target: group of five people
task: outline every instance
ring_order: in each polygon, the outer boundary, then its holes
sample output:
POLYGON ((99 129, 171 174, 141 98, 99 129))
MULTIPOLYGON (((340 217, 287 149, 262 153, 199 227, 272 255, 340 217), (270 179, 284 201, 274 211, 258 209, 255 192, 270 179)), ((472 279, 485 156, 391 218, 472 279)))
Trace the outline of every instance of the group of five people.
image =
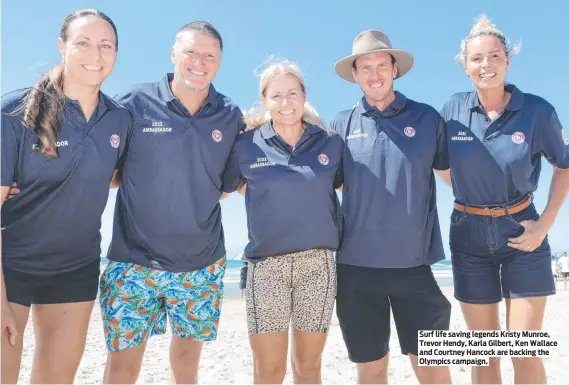
MULTIPOLYGON (((359 85, 364 95, 354 107, 339 113, 329 126, 307 102, 307 88, 297 64, 283 60, 273 62, 260 75, 260 98, 263 108, 244 113, 211 85, 221 63, 223 44, 219 32, 207 22, 193 22, 179 29, 170 55, 175 69, 158 82, 134 85, 111 100, 99 89, 114 67, 118 49, 117 29, 109 17, 95 9, 80 9, 65 17, 58 42, 63 62, 31 87, 2 97, 2 383, 17 381, 22 353, 22 337, 32 305, 36 341, 31 382, 72 382, 84 350, 90 315, 99 291, 108 354, 104 383, 135 383, 149 336, 165 333, 167 317, 171 325, 170 365, 174 382, 196 383, 202 342, 214 340, 218 331, 226 260, 219 201, 238 189, 245 197, 249 240, 244 253, 249 263, 246 288, 247 317, 256 383, 282 383, 286 370, 289 330, 292 321, 292 367, 295 383, 319 383, 322 354, 335 306, 350 359, 357 364, 358 383, 386 383, 392 311, 403 355, 407 354, 420 383, 451 383, 449 368, 418 365, 418 330, 449 329, 450 305, 435 280, 430 265, 445 258, 436 205, 435 172, 453 188, 455 199, 450 236, 455 292, 470 330, 500 329, 498 303, 506 298, 508 329, 541 329, 547 296, 555 293, 547 234, 569 189, 569 142, 551 104, 504 82, 515 48, 509 47, 503 34, 483 15, 462 43, 458 59, 476 90, 454 95, 439 112, 394 90, 393 83, 413 67, 413 55, 393 48, 387 35, 374 29, 361 32, 354 40, 352 54, 335 63, 336 74, 359 85), (100 225, 110 185, 118 188, 108 265, 100 277, 100 225), (540 175, 542 155, 554 166, 548 204, 540 217, 531 199, 540 175), (20 193, 9 193, 15 181, 20 193), (341 205, 335 190, 343 191, 341 205)), ((516 381, 545 382, 546 376, 541 358, 513 359, 516 381)), ((476 384, 501 381, 498 357, 486 367, 472 367, 472 378, 476 384)))

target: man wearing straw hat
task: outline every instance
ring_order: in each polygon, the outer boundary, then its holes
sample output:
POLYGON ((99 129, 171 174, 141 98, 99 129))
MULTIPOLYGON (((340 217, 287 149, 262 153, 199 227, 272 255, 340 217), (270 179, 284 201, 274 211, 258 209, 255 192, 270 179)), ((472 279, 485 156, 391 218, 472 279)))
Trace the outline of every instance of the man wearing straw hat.
POLYGON ((450 319, 450 304, 441 291, 431 271, 430 265, 445 258, 436 207, 434 170, 445 170, 449 168, 447 156, 444 122, 436 110, 425 104, 416 102, 393 90, 393 81, 407 73, 413 66, 413 56, 405 51, 393 49, 389 39, 383 32, 368 30, 359 34, 354 41, 351 55, 337 62, 335 66, 336 73, 345 80, 358 84, 365 94, 354 108, 339 113, 332 123, 332 128, 344 138, 348 149, 344 159, 344 181, 343 204, 345 223, 343 242, 337 256, 338 269, 337 312, 350 359, 357 364, 359 383, 387 383, 390 330, 390 312, 393 312, 402 353, 408 355, 420 383, 451 383, 448 366, 420 366, 418 360, 418 330, 448 330, 450 319))

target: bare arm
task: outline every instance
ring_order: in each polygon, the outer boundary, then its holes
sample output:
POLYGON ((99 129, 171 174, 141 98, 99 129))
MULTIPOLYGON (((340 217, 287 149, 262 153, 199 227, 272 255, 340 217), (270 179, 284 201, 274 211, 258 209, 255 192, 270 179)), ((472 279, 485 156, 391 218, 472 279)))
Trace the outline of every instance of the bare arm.
POLYGON ((120 185, 121 176, 122 176, 120 171, 119 170, 115 170, 113 174, 113 176, 110 183, 110 188, 118 188, 120 185))
POLYGON ((450 169, 444 170, 440 170, 434 169, 435 173, 450 187, 452 188, 451 176, 450 169))
MULTIPOLYGON (((1 317, 2 329, 2 339, 5 333, 9 336, 10 345, 15 346, 16 342, 16 338, 19 334, 16 326, 15 317, 7 299, 6 288, 3 276, 2 263, 2 258, 0 254, 0 269, 1 309, 2 313, 1 317)), ((8 195, 11 187, 2 186, 0 196, 0 207, 2 206, 8 195)), ((0 253, 2 249, 2 237, 0 231, 0 253)))
POLYGON ((240 195, 245 196, 246 192, 246 189, 247 183, 245 179, 240 185, 237 190, 237 191, 240 195))
POLYGON ((546 233, 551 228, 564 201, 569 191, 569 169, 563 169, 553 166, 553 176, 550 188, 548 202, 539 220, 539 222, 543 223, 546 229, 546 233))
POLYGON ((540 218, 536 221, 527 220, 519 223, 525 228, 525 232, 519 237, 510 239, 508 245, 514 248, 525 251, 532 251, 539 247, 545 238, 548 232, 552 226, 565 199, 569 191, 569 169, 563 169, 553 166, 553 176, 550 188, 548 202, 540 218))

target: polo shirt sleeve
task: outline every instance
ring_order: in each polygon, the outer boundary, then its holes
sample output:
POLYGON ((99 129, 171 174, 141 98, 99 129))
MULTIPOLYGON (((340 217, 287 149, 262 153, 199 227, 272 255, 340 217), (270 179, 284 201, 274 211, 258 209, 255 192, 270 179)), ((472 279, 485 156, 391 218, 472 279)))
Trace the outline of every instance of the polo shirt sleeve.
POLYGON ((449 114, 450 116, 449 110, 450 112, 450 101, 447 101, 442 108, 440 112, 440 114, 444 122, 446 122, 448 121, 450 117, 449 114))
POLYGON ((448 148, 446 130, 446 122, 441 116, 437 117, 436 142, 436 151, 432 167, 437 170, 446 170, 450 167, 449 163, 448 148))
POLYGON ((247 127, 247 126, 244 121, 243 116, 243 115, 240 110, 239 114, 238 127, 238 134, 242 133, 247 127))
POLYGON ((551 110, 546 113, 540 122, 539 127, 536 127, 539 133, 536 137, 537 141, 537 151, 545 156, 546 159, 554 166, 565 169, 569 168, 569 136, 564 131, 557 114, 554 108, 551 106, 551 110))
POLYGON ((131 90, 125 90, 116 94, 113 99, 118 103, 128 109, 132 94, 131 90))
POLYGON ((232 149, 231 154, 227 163, 225 169, 223 176, 223 183, 222 188, 223 192, 227 193, 231 193, 237 190, 243 179, 243 176, 240 169, 237 154, 237 143, 235 143, 232 149))
POLYGON ((17 117, 8 116, 2 112, 0 131, 1 129, 1 185, 6 187, 11 185, 16 175, 17 166, 19 155, 20 143, 22 139, 22 127, 19 123, 15 125, 13 121, 11 121, 17 117))
POLYGON ((123 139, 120 144, 118 156, 118 160, 116 165, 116 169, 118 170, 122 169, 127 155, 129 143, 130 143, 134 130, 134 121, 130 112, 127 109, 128 115, 124 120, 124 125, 126 126, 124 130, 123 139))
POLYGON ((340 118, 340 114, 338 114, 331 122, 330 120, 329 126, 333 132, 333 133, 337 134, 344 140, 343 130, 343 126, 342 122, 340 118))
POLYGON ((338 133, 336 125, 336 121, 335 119, 331 121, 330 120, 329 125, 330 129, 335 133, 338 134, 338 133))

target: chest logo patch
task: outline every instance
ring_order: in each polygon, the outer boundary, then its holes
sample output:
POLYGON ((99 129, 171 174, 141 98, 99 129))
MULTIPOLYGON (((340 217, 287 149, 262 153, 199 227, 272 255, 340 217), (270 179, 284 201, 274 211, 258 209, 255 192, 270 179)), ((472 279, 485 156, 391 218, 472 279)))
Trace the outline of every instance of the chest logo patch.
POLYGON ((562 132, 562 136, 563 142, 565 145, 569 145, 569 138, 566 133, 565 130, 560 131, 562 132))
POLYGON ((520 144, 524 143, 525 139, 525 135, 521 132, 516 132, 512 134, 512 142, 516 144, 520 144))
POLYGON ((116 134, 113 134, 110 138, 110 143, 111 147, 116 148, 118 148, 120 144, 120 136, 116 134))
POLYGON ((408 137, 414 137, 416 133, 415 129, 412 127, 405 127, 404 130, 404 134, 408 137))
POLYGON ((216 142, 218 143, 222 141, 223 136, 221 132, 222 131, 217 130, 213 130, 212 133, 212 139, 216 142))
POLYGON ((319 162, 323 165, 325 166, 329 164, 329 159, 327 155, 325 154, 320 154, 318 157, 319 162))

